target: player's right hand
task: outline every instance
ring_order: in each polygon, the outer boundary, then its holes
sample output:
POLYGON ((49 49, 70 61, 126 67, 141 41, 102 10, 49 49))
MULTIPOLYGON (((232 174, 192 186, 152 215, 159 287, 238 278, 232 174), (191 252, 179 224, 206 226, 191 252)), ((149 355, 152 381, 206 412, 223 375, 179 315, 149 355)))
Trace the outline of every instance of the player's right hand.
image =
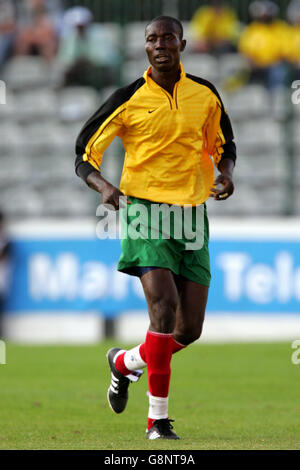
POLYGON ((104 205, 107 204, 112 206, 116 209, 114 210, 119 210, 120 206, 120 197, 123 202, 125 199, 127 204, 131 204, 131 202, 127 200, 123 193, 116 187, 111 184, 107 182, 104 186, 102 190, 102 201, 104 205))

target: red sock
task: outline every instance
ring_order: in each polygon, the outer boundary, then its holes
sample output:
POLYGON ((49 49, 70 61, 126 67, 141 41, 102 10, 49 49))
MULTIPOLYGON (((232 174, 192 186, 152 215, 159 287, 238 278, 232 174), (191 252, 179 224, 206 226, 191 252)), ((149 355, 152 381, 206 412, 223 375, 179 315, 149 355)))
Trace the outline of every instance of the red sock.
MULTIPOLYGON (((172 335, 172 354, 176 353, 177 352, 186 347, 186 345, 184 345, 176 341, 172 335)), ((146 360, 146 350, 145 343, 143 343, 140 345, 139 352, 141 357, 144 362, 148 362, 146 360)))
MULTIPOLYGON (((168 397, 171 370, 170 365, 172 354, 171 340, 173 335, 169 334, 165 334, 148 331, 146 337, 145 344, 145 348, 147 360, 147 368, 149 392, 152 396, 159 397, 168 397)), ((148 417, 148 430, 153 425, 154 419, 148 417)))
POLYGON ((148 382, 150 394, 157 397, 168 397, 170 375, 171 371, 170 366, 172 352, 171 345, 172 335, 148 331, 146 337, 145 346, 147 361, 148 382))
POLYGON ((184 345, 175 340, 175 339, 172 335, 172 354, 176 353, 177 352, 186 347, 186 345, 184 345))
POLYGON ((151 418, 148 417, 147 428, 147 430, 150 430, 153 425, 155 420, 151 418))
POLYGON ((124 356, 126 352, 125 350, 124 352, 117 356, 115 363, 115 366, 118 371, 119 372, 123 375, 125 376, 130 374, 133 372, 126 368, 126 367, 124 363, 124 356))
POLYGON ((147 362, 146 359, 146 351, 145 342, 141 344, 139 350, 140 355, 143 361, 146 362, 147 362))

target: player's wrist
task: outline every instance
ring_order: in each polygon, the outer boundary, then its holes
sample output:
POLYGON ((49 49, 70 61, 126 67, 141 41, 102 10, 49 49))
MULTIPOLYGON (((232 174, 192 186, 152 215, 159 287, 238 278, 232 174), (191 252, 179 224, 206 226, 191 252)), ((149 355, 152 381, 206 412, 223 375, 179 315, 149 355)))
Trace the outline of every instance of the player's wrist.
POLYGON ((232 171, 228 170, 223 170, 225 171, 221 171, 221 175, 232 180, 233 176, 233 175, 232 171))

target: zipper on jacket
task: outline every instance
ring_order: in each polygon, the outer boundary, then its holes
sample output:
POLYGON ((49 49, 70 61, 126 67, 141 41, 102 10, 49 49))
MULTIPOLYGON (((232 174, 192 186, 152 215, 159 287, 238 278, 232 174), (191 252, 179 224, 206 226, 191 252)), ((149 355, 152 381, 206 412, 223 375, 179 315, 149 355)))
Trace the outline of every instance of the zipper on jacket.
POLYGON ((175 96, 175 104, 177 111, 178 109, 178 99, 177 101, 178 93, 177 95, 178 89, 178 83, 177 81, 174 88, 175 96))
POLYGON ((171 111, 173 109, 172 104, 172 102, 168 93, 169 92, 167 92, 162 89, 162 92, 167 96, 170 106, 171 111))
POLYGON ((179 110, 178 109, 177 93, 178 87, 178 83, 177 81, 174 87, 173 93, 174 97, 170 95, 167 91, 162 88, 161 88, 163 92, 167 97, 169 101, 171 111, 173 108, 172 102, 174 103, 175 109, 179 110))

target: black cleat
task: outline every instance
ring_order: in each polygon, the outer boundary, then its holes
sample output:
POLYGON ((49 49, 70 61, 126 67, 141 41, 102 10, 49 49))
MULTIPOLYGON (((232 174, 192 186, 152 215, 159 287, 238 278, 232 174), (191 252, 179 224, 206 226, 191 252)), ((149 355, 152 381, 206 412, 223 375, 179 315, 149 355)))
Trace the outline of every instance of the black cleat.
POLYGON ((174 440, 181 439, 172 431, 173 427, 171 424, 174 420, 166 419, 160 419, 154 421, 153 425, 150 429, 146 431, 146 438, 150 440, 161 439, 167 439, 171 440, 172 439, 174 440))
POLYGON ((122 413, 125 409, 127 404, 128 398, 128 389, 130 382, 139 380, 140 376, 143 374, 143 370, 132 371, 132 373, 127 377, 118 372, 115 366, 114 359, 115 355, 122 349, 118 348, 111 348, 107 353, 107 358, 111 373, 111 382, 107 393, 107 397, 110 408, 116 413, 122 413))

